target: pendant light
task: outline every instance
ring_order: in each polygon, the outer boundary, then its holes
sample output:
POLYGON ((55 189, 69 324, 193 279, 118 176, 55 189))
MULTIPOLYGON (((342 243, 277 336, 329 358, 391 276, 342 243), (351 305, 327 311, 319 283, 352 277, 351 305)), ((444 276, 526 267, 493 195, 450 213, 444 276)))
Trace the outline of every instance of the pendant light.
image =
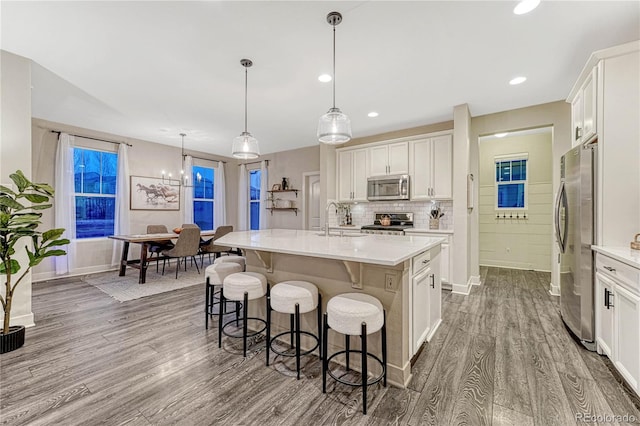
POLYGON ((335 106, 335 28, 342 20, 342 15, 338 12, 330 12, 327 16, 327 22, 333 26, 333 73, 332 77, 333 83, 333 107, 319 119, 317 135, 319 141, 323 143, 335 145, 348 142, 351 138, 351 126, 350 119, 335 106))
POLYGON ((242 59, 240 62, 243 67, 245 67, 245 124, 244 131, 234 139, 232 147, 232 156, 235 158, 246 160, 258 158, 260 156, 258 140, 251 135, 247 130, 247 73, 248 68, 252 66, 252 61, 249 59, 242 59))

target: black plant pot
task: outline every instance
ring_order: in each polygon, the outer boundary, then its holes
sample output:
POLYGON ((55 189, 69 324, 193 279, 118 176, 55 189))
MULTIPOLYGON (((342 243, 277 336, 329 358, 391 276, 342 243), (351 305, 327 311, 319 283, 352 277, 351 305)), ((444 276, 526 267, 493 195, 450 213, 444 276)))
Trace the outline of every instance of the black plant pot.
POLYGON ((10 352, 19 348, 24 345, 25 337, 25 326, 13 326, 9 328, 9 334, 4 334, 0 330, 0 354, 10 352))

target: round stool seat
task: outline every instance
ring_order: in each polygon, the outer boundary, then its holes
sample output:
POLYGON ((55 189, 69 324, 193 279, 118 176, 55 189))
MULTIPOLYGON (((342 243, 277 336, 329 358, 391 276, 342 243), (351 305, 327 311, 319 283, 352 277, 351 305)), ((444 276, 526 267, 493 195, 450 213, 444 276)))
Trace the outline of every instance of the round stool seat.
POLYGON ((239 264, 242 268, 243 272, 245 270, 246 266, 246 257, 242 256, 222 256, 220 257, 219 257, 214 260, 214 264, 218 264, 233 263, 239 264))
POLYGON ((303 281, 284 281, 276 285, 272 288, 270 293, 271 301, 271 308, 276 311, 282 313, 295 314, 295 305, 298 304, 300 313, 305 313, 310 312, 316 309, 318 305, 318 290, 316 286, 309 282, 303 281))
POLYGON ((327 307, 327 318, 329 327, 340 333, 348 335, 361 335, 362 327, 362 322, 366 323, 366 330, 368 335, 381 329, 384 323, 384 308, 378 299, 372 296, 361 293, 347 293, 338 295, 329 300, 327 307))
POLYGON ((249 300, 261 298, 267 293, 267 280, 265 276, 259 273, 251 272, 238 272, 227 276, 223 282, 223 297, 229 300, 240 301, 244 300, 244 292, 248 293, 248 298, 249 300))
POLYGON ((232 274, 242 272, 244 267, 236 263, 232 263, 227 263, 214 264, 209 266, 205 269, 205 280, 209 277, 209 285, 222 285, 226 277, 232 274))

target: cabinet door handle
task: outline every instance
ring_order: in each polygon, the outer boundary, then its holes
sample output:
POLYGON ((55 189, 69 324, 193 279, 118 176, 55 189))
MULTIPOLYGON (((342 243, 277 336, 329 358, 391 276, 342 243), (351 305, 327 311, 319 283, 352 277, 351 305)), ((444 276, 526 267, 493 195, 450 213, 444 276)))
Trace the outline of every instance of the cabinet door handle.
POLYGON ((576 126, 575 133, 575 140, 579 140, 581 138, 582 134, 582 129, 578 126, 576 126))
POLYGON ((422 259, 422 264, 426 264, 425 265, 430 261, 426 259, 424 259, 423 261, 422 259))
POLYGON ((435 274, 431 274, 431 287, 434 288, 435 288, 435 274))
POLYGON ((606 288, 604 290, 605 293, 604 298, 604 305, 609 309, 614 306, 611 302, 611 297, 613 297, 612 293, 606 288))
POLYGON ((603 268, 611 272, 616 272, 616 269, 612 267, 607 266, 603 266, 603 268))

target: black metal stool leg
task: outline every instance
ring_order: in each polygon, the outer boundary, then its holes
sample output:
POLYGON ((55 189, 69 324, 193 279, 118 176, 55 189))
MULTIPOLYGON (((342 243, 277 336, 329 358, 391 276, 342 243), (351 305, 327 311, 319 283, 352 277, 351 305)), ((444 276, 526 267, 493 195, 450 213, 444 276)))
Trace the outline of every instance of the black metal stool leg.
POLYGON ((322 389, 323 393, 326 393, 326 378, 328 365, 327 358, 327 346, 328 328, 327 313, 325 313, 323 317, 322 350, 322 389))
POLYGON ((290 314, 290 348, 293 348, 294 346, 294 325, 295 327, 294 320, 294 314, 290 314))
POLYGON ((243 355, 246 359, 247 342, 248 320, 248 308, 248 292, 244 292, 244 298, 243 321, 243 355))
MULTIPOLYGON (((236 301, 236 326, 237 328, 239 324, 240 310, 240 302, 238 301, 236 301)), ((245 307, 244 309, 246 309, 246 304, 245 307)))
POLYGON ((362 381, 363 403, 363 414, 367 414, 367 389, 368 383, 367 360, 367 343, 366 324, 364 321, 362 324, 361 336, 362 344, 362 356, 361 360, 362 366, 361 365, 362 376, 362 381))
POLYGON ((271 338, 270 329, 271 331, 271 313, 270 296, 267 296, 266 311, 266 322, 267 320, 266 327, 266 366, 269 366, 269 357, 271 338))
MULTIPOLYGON (((222 331, 223 325, 223 317, 219 315, 218 328, 218 347, 221 348, 222 331)), ((223 292, 223 290, 221 290, 220 295, 220 299, 221 306, 226 303, 225 298, 223 292)))
POLYGON ((322 350, 323 344, 321 343, 322 339, 322 298, 320 294, 318 294, 318 305, 316 309, 317 309, 317 319, 318 341, 318 354, 320 358, 321 360, 323 356, 322 354, 322 350))
POLYGON ((386 324, 386 311, 383 311, 383 323, 381 331, 382 333, 382 356, 384 372, 383 383, 384 387, 388 386, 387 385, 387 347, 386 324))
POLYGON ((208 276, 206 279, 205 285, 206 289, 205 296, 205 329, 208 330, 209 315, 210 303, 210 287, 209 285, 210 279, 208 276))
POLYGON ((345 335, 345 339, 346 363, 346 370, 349 371, 350 369, 350 337, 349 335, 345 335))
POLYGON ((300 304, 296 303, 295 308, 295 326, 296 348, 296 363, 297 379, 300 380, 300 316, 299 305, 300 304))

